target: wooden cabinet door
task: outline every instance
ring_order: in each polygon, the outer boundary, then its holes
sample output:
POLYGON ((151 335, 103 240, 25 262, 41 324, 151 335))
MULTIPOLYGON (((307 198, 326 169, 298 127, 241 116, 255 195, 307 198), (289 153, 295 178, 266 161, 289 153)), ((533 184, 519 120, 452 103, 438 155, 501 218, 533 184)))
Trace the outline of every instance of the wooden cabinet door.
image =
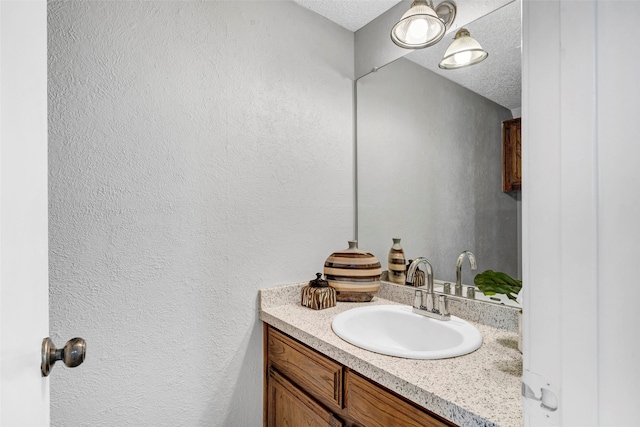
POLYGON ((517 119, 507 120, 502 123, 503 155, 503 192, 509 192, 517 190, 521 190, 522 175, 521 158, 521 118, 515 118, 517 119))
POLYGON ((268 379, 268 416, 267 427, 332 427, 343 426, 342 422, 335 418, 332 413, 326 410, 304 392, 275 371, 271 370, 268 379))
POLYGON ((410 404, 384 389, 349 370, 347 374, 346 386, 347 384, 346 406, 349 416, 363 426, 372 427, 449 427, 453 424, 440 420, 428 412, 410 404))

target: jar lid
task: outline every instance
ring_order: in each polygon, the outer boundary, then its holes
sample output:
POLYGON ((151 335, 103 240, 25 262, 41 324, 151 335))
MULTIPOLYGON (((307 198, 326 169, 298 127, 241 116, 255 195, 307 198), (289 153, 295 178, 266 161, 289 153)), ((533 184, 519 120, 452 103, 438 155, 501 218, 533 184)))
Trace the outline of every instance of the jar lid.
POLYGON ((310 281, 309 284, 312 287, 317 287, 321 288, 328 287, 329 285, 327 281, 322 279, 322 273, 316 273, 316 279, 310 281))

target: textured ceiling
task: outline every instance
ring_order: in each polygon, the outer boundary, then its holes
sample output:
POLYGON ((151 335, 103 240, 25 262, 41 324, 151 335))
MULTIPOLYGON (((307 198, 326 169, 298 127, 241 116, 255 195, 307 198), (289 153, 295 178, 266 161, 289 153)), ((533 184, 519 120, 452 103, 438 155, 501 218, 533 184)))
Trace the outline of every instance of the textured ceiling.
POLYGON ((397 0, 292 0, 295 2, 321 15, 326 17, 332 21, 353 32, 356 31, 401 1, 397 0))
MULTIPOLYGON (((435 72, 511 110, 521 108, 521 0, 515 1, 485 16, 466 26, 472 35, 490 55, 486 60, 474 66, 456 70, 440 70, 437 65, 453 37, 449 34, 440 42, 434 46, 409 53, 406 58, 435 72)), ((356 31, 400 1, 394 0, 292 0, 352 31, 356 31)), ((456 0, 457 9, 461 9, 476 0, 456 0)))

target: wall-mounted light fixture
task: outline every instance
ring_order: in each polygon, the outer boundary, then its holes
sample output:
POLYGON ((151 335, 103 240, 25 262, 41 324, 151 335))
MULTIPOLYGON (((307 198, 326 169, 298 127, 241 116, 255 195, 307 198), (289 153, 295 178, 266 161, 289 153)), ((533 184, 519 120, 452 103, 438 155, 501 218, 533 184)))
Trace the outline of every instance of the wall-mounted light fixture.
POLYGON ((415 0, 412 4, 410 8, 393 27, 391 31, 391 37, 394 43, 402 48, 411 49, 419 49, 428 47, 440 41, 455 18, 456 10, 455 5, 448 2, 444 2, 440 4, 434 9, 431 1, 421 0, 415 0))
POLYGON ((447 49, 439 65, 440 69, 457 69, 476 64, 487 58, 488 54, 475 39, 472 38, 468 30, 461 28, 456 34, 453 41, 447 49))

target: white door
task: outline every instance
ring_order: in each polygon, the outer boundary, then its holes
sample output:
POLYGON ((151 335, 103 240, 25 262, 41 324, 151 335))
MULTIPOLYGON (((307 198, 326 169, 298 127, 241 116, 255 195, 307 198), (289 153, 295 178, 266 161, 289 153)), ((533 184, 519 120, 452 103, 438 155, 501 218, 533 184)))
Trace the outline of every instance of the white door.
POLYGON ((42 339, 48 335, 48 228, 47 205, 47 48, 46 5, 45 0, 29 1, 12 1, 0 0, 0 427, 45 427, 49 425, 49 380, 40 375, 40 354, 42 339))
POLYGON ((524 380, 530 387, 530 397, 524 400, 525 426, 637 426, 639 417, 640 373, 637 362, 640 346, 638 335, 640 288, 636 285, 640 231, 640 166, 639 61, 637 55, 630 53, 628 42, 640 16, 640 1, 523 1, 523 278, 525 295, 524 308, 524 380))

